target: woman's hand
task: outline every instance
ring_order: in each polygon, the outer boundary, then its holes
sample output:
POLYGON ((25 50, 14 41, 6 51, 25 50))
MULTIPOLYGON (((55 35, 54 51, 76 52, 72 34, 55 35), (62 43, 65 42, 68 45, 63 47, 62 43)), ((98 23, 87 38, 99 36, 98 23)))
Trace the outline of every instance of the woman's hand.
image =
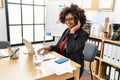
POLYGON ((78 19, 78 24, 76 25, 71 29, 70 28, 70 33, 73 33, 73 35, 76 31, 77 30, 80 28, 80 24, 81 25, 79 20, 78 19))
POLYGON ((45 47, 38 49, 37 53, 39 54, 42 50, 46 52, 51 51, 52 50, 50 46, 46 46, 48 47, 45 47))

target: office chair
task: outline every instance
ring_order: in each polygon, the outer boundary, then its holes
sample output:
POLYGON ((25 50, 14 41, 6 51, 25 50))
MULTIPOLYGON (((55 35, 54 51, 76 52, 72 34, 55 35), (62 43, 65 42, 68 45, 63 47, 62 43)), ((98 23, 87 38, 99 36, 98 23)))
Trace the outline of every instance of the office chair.
POLYGON ((4 49, 8 47, 10 47, 10 43, 7 41, 0 41, 0 49, 4 49))
POLYGON ((89 62, 89 67, 84 67, 84 72, 83 70, 82 76, 86 74, 90 71, 91 76, 91 80, 93 80, 93 78, 91 66, 91 62, 93 62, 95 58, 95 57, 97 54, 98 46, 94 44, 90 43, 85 43, 85 47, 83 51, 84 56, 84 60, 89 62))

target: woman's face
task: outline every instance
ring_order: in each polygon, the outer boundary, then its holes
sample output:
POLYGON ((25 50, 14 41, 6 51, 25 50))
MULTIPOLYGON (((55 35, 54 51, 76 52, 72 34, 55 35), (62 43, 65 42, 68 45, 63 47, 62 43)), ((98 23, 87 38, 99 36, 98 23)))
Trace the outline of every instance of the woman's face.
POLYGON ((75 25, 75 21, 74 16, 70 13, 69 12, 67 16, 66 14, 65 20, 65 24, 69 27, 67 28, 72 29, 75 25))

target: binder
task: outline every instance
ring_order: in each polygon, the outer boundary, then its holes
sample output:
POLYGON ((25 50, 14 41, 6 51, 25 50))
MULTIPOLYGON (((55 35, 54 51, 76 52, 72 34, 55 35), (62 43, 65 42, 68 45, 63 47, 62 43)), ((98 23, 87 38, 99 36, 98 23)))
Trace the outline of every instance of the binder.
POLYGON ((100 57, 101 49, 101 41, 98 41, 98 54, 100 57))
POLYGON ((117 46, 117 50, 116 61, 115 63, 120 66, 120 46, 117 46))
POLYGON ((99 40, 98 44, 99 42, 98 47, 99 52, 101 49, 101 42, 99 40))
POLYGON ((118 71, 119 73, 118 80, 120 80, 120 68, 118 71))
POLYGON ((92 40, 92 43, 95 44, 96 40, 92 40))
POLYGON ((111 57, 112 59, 111 55, 112 53, 112 46, 113 48, 112 44, 108 44, 109 47, 107 55, 107 61, 111 62, 111 57))
POLYGON ((113 67, 111 67, 110 74, 110 80, 114 80, 115 76, 115 68, 113 67))
POLYGON ((90 38, 89 43, 92 43, 92 40, 90 38))
POLYGON ((112 45, 113 47, 112 48, 111 61, 112 63, 116 64, 117 56, 116 57, 117 53, 118 47, 117 45, 112 45))
POLYGON ((115 72, 115 76, 114 80, 120 80, 119 77, 120 74, 117 68, 115 72))
POLYGON ((110 78, 110 76, 111 66, 108 65, 106 68, 106 80, 109 80, 110 78))
POLYGON ((86 43, 87 41, 89 44, 90 40, 91 39, 87 39, 86 43))
POLYGON ((106 60, 107 62, 108 52, 109 48, 108 43, 104 43, 104 47, 103 56, 103 60, 106 60))
POLYGON ((119 67, 120 65, 120 45, 118 48, 118 56, 117 56, 119 60, 118 63, 119 67))

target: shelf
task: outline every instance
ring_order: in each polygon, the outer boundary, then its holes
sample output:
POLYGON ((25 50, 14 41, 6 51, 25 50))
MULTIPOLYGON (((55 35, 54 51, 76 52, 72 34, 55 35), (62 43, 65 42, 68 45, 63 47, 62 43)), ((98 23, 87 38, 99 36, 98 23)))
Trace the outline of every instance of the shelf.
POLYGON ((108 42, 120 45, 120 41, 116 41, 108 39, 104 40, 107 42, 108 42))
POLYGON ((99 10, 112 11, 114 6, 114 0, 81 0, 81 4, 82 6, 81 7, 86 10, 99 10), (109 2, 108 3, 108 1, 109 1, 109 2), (107 5, 106 6, 106 4, 107 4, 107 5))
POLYGON ((101 60, 101 58, 96 56, 95 59, 101 60))
POLYGON ((115 67, 120 68, 120 66, 115 64, 108 61, 102 60, 102 62, 106 63, 115 67))
POLYGON ((111 40, 106 38, 102 38, 98 36, 94 36, 90 35, 89 37, 93 39, 100 40, 104 42, 110 42, 111 43, 120 45, 120 41, 111 40))
POLYGON ((94 39, 101 40, 102 40, 102 38, 98 36, 96 36, 90 35, 89 37, 94 39))
MULTIPOLYGON (((120 46, 120 41, 116 41, 105 38, 100 37, 98 36, 94 36, 90 35, 89 38, 91 41, 91 42, 95 41, 96 42, 97 41, 98 43, 98 41, 102 43, 100 43, 101 47, 100 49, 99 47, 100 53, 100 55, 95 57, 95 60, 98 60, 99 62, 96 67, 98 67, 97 72, 98 70, 98 74, 93 74, 94 76, 100 80, 107 80, 104 78, 106 78, 105 74, 106 76, 106 66, 109 65, 115 68, 120 70, 120 65, 118 65, 114 63, 113 63, 110 61, 103 60, 103 57, 105 45, 106 43, 116 46, 114 45, 120 46)), ((94 43, 93 42, 93 44, 94 44, 94 43)), ((111 52, 111 54, 112 54, 112 53, 111 52)), ((111 73, 110 72, 110 74, 111 74, 111 73)))
POLYGON ((93 74, 98 80, 107 80, 105 79, 101 78, 97 75, 93 74))

